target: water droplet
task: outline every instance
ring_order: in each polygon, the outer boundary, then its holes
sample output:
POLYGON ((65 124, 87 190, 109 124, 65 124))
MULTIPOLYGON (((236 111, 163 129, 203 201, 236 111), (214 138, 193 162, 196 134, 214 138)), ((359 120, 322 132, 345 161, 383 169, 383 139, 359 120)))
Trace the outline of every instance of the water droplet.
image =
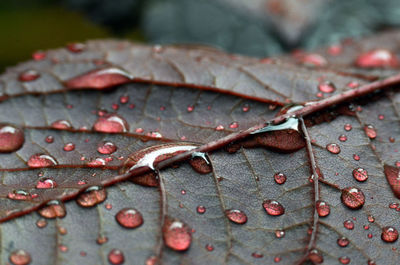
POLYGON ((27 163, 28 166, 34 168, 38 168, 54 166, 58 164, 56 160, 51 156, 44 154, 35 154, 30 157, 27 163))
POLYGON ((127 95, 122 95, 120 98, 120 102, 121 104, 125 104, 129 102, 129 96, 127 95))
POLYGON ((194 106, 193 105, 189 105, 188 107, 187 105, 187 110, 188 112, 192 112, 194 110, 194 106))
POLYGON ((345 220, 343 224, 345 228, 349 230, 353 230, 354 229, 354 225, 353 221, 349 220, 345 220))
POLYGON ((283 238, 285 235, 285 231, 283 230, 276 230, 275 233, 276 238, 283 238))
POLYGON ((45 140, 48 144, 49 142, 49 144, 54 142, 54 137, 50 135, 46 137, 45 140))
POLYGON ((349 241, 346 237, 342 237, 337 240, 337 244, 341 247, 346 247, 349 243, 349 241))
POLYGON ((51 189, 56 187, 57 185, 57 184, 53 179, 49 178, 42 178, 40 179, 39 179, 36 185, 36 188, 39 189, 51 189))
POLYGON ((69 121, 65 120, 58 120, 54 122, 51 125, 52 128, 55 129, 61 129, 59 130, 67 129, 71 129, 72 127, 71 123, 69 121))
POLYGON ((37 220, 36 224, 38 228, 43 228, 47 226, 47 222, 46 219, 42 218, 38 219, 40 220, 37 220))
POLYGON ((352 173, 354 178, 358 181, 361 182, 366 181, 368 178, 368 174, 366 170, 362 168, 357 168, 355 169, 354 169, 352 173))
POLYGON ((395 54, 388 50, 384 49, 375 49, 361 54, 356 60, 356 65, 359 67, 367 68, 382 67, 394 67, 398 66, 398 60, 395 54))
POLYGON ((100 234, 96 240, 96 243, 100 245, 105 244, 107 241, 108 243, 108 237, 101 235, 100 234))
POLYGON ((66 143, 63 148, 64 151, 69 152, 74 150, 75 149, 75 145, 72 143, 66 143))
POLYGON ((97 186, 93 186, 91 187, 90 187, 83 193, 78 196, 77 200, 76 200, 79 205, 83 207, 92 207, 102 202, 106 199, 107 195, 106 190, 101 187, 97 186))
POLYGON ((229 210, 225 210, 225 214, 229 220, 237 224, 245 224, 247 221, 247 216, 243 211, 236 209, 227 209, 229 210))
POLYGON ((326 202, 318 200, 316 203, 316 208, 317 212, 320 217, 324 217, 330 214, 330 207, 326 202))
POLYGON ((7 197, 10 199, 17 200, 31 200, 32 198, 31 194, 28 192, 24 190, 13 190, 13 191, 8 193, 7 197))
POLYGON ((326 59, 321 55, 316 53, 308 53, 300 52, 295 56, 298 61, 303 64, 311 66, 324 66, 328 63, 326 59))
POLYGON ((346 131, 351 131, 352 129, 352 125, 350 124, 346 124, 345 123, 344 128, 346 131))
POLYGON ((108 259, 111 264, 116 265, 123 264, 125 259, 122 251, 117 249, 113 249, 109 252, 108 257, 108 259))
POLYGON ((62 235, 66 235, 68 232, 66 228, 62 226, 59 226, 58 228, 58 232, 62 235))
POLYGON ((112 109, 116 111, 119 109, 119 105, 114 103, 113 105, 112 103, 112 109))
POLYGON ((340 146, 337 144, 335 143, 331 143, 327 145, 326 148, 330 153, 335 154, 339 154, 341 150, 340 151, 340 146))
POLYGON ((275 263, 279 263, 281 261, 281 257, 277 256, 275 258, 274 256, 274 261, 275 263))
POLYGON ((371 139, 375 139, 377 137, 377 133, 375 128, 373 127, 375 126, 370 125, 366 125, 365 127, 364 125, 364 130, 367 136, 371 139))
POLYGON ((205 153, 194 152, 192 155, 192 157, 189 161, 189 163, 193 169, 197 172, 201 174, 207 174, 213 171, 211 165, 206 156, 205 153))
POLYGON ((327 52, 331 55, 335 56, 340 54, 341 53, 342 53, 343 48, 341 44, 333 44, 329 46, 327 52))
POLYGON ((102 154, 106 154, 108 155, 113 153, 117 150, 117 146, 113 143, 109 141, 105 141, 101 143, 100 143, 97 149, 98 152, 102 154))
POLYGON ((359 161, 360 160, 360 156, 356 154, 353 154, 353 159, 357 161, 359 161))
POLYGON ((95 89, 104 89, 118 85, 124 84, 130 82, 133 77, 127 72, 118 68, 114 67, 107 67, 109 68, 97 69, 83 74, 70 79, 65 82, 65 86, 70 89, 88 88, 95 89))
POLYGON ((37 51, 32 54, 32 58, 36 61, 39 61, 45 59, 46 55, 47 54, 43 51, 37 51))
POLYGON ((142 225, 143 223, 143 218, 140 212, 133 208, 124 208, 117 213, 115 217, 116 221, 122 226, 126 228, 130 228, 131 229, 136 228, 142 225))
POLYGON ((244 112, 248 112, 250 110, 250 106, 246 104, 242 106, 242 111, 244 112))
POLYGON ((206 244, 205 249, 206 247, 206 250, 211 252, 211 251, 215 250, 214 249, 213 245, 209 244, 206 244))
POLYGON ((355 89, 353 88, 355 88, 359 87, 359 83, 355 81, 352 81, 348 83, 347 86, 347 87, 355 89))
POLYGON ((281 173, 275 173, 274 175, 274 179, 276 183, 281 185, 285 183, 287 178, 285 174, 281 173))
POLYGON ((347 140, 347 136, 345 135, 340 135, 338 139, 342 142, 348 141, 347 140))
POLYGON ((395 209, 400 205, 397 203, 390 203, 389 206, 390 209, 395 209))
POLYGON ((257 252, 254 252, 250 255, 254 258, 262 258, 265 256, 261 253, 257 252))
POLYGON ((400 168, 387 165, 384 165, 384 173, 389 184, 392 190, 392 191, 397 198, 400 198, 400 168))
POLYGON ((315 264, 319 264, 323 263, 323 257, 322 255, 318 250, 314 249, 310 251, 308 256, 309 260, 313 262, 315 264))
POLYGON ((373 260, 368 260, 368 265, 376 265, 376 262, 373 260))
POLYGON ((126 132, 129 130, 129 126, 125 119, 120 116, 116 114, 105 114, 97 119, 97 120, 93 126, 93 130, 98 132, 113 133, 121 133, 126 132))
POLYGON ((376 220, 375 219, 372 215, 368 215, 368 220, 371 224, 372 223, 376 220))
POLYGON ((185 251, 190 247, 192 239, 192 235, 191 230, 186 224, 179 220, 175 219, 167 218, 165 221, 163 228, 163 238, 166 245, 170 248, 176 251, 185 251))
POLYGON ((40 77, 40 74, 35 70, 27 70, 23 72, 19 75, 19 81, 24 82, 34 81, 40 77))
POLYGON ((5 124, 0 124, 0 153, 14 152, 21 148, 23 144, 25 139, 23 130, 20 129, 14 126, 5 124))
POLYGON ((31 261, 31 257, 29 253, 24 250, 19 249, 19 250, 12 251, 9 257, 10 262, 15 265, 26 265, 30 263, 31 261))
POLYGON ((219 125, 214 129, 217 131, 221 131, 225 129, 223 125, 219 125))
POLYGON ((351 260, 350 258, 346 256, 342 256, 341 258, 340 256, 338 260, 343 264, 349 264, 351 260))
POLYGON ((202 214, 204 214, 206 211, 206 207, 202 205, 198 205, 200 206, 197 206, 197 213, 202 214))
POLYGON ((363 226, 364 230, 369 230, 370 226, 369 228, 369 225, 365 225, 363 226))
POLYGON ((336 89, 335 85, 332 82, 328 81, 323 81, 325 82, 321 82, 318 86, 319 90, 322 92, 327 93, 331 93, 335 91, 336 89))
POLYGON ((146 135, 149 137, 154 138, 158 138, 158 139, 163 137, 161 133, 157 131, 150 131, 152 132, 148 132, 146 135))
POLYGON ((66 45, 66 47, 69 51, 74 53, 78 53, 82 52, 85 48, 85 44, 81 43, 70 43, 66 45))
POLYGON ((55 200, 53 200, 49 202, 44 207, 38 210, 38 212, 42 217, 50 219, 57 218, 62 218, 66 216, 66 210, 64 205, 62 202, 55 200))
POLYGON ((364 205, 365 201, 365 197, 362 191, 359 189, 355 187, 348 187, 342 190, 341 201, 348 207, 352 209, 358 209, 362 207, 364 205))
POLYGON ((159 263, 159 262, 158 258, 154 256, 149 256, 151 257, 147 258, 145 265, 158 265, 159 263))
POLYGON ((266 212, 270 215, 275 216, 279 216, 283 214, 284 214, 285 210, 284 208, 278 201, 274 200, 266 200, 263 202, 263 206, 266 212))
POLYGON ((397 230, 393 227, 387 226, 383 228, 382 227, 382 232, 381 236, 382 240, 386 242, 391 243, 395 242, 398 238, 399 234, 397 230))

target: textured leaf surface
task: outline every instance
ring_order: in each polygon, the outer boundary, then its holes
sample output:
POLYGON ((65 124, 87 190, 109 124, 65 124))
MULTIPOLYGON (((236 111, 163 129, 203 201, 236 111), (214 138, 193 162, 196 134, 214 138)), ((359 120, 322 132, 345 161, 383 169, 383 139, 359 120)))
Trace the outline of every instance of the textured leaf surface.
POLYGON ((319 51, 327 61, 322 65, 311 65, 305 54, 266 60, 228 55, 214 49, 189 47, 151 47, 116 41, 91 41, 78 52, 70 48, 46 52, 45 58, 24 63, 9 69, 1 77, 0 123, 10 124, 24 131, 25 141, 20 149, 0 154, 0 204, 2 263, 13 261, 15 251, 21 249, 29 253, 33 264, 105 264, 115 262, 115 248, 123 252, 125 264, 145 264, 155 257, 163 264, 289 264, 315 263, 332 264, 345 263, 348 257, 352 264, 367 264, 373 260, 378 264, 397 264, 399 260, 398 241, 387 243, 380 237, 385 226, 400 229, 396 207, 399 201, 387 179, 395 180, 399 164, 399 89, 394 87, 347 103, 304 117, 306 126, 299 126, 300 134, 294 128, 249 135, 249 128, 254 131, 279 114, 277 107, 290 102, 302 103, 340 96, 356 91, 355 82, 360 87, 377 79, 393 75, 397 68, 392 66, 370 69, 354 68, 356 47, 359 54, 379 47, 397 53, 397 46, 393 45, 399 33, 394 32, 355 44, 343 44, 343 52, 334 57, 319 51), (143 224, 133 229, 126 229, 116 221, 116 215, 122 208, 135 208, 143 216, 143 224), (47 220, 32 210, 53 208, 40 208, 52 200, 65 201, 66 216, 47 220), (93 207, 81 208, 85 189, 93 186, 106 186, 107 200, 92 197, 93 207), (198 146, 208 152, 203 160, 198 156, 190 160, 171 164, 175 154, 198 146), (51 156, 58 162, 49 167, 33 168, 30 159, 36 154, 51 156), (359 198, 346 197, 348 188, 358 187, 366 198, 358 208, 359 198), (330 214, 318 216, 318 201, 325 201, 330 207, 330 214), (98 150, 105 142, 111 142, 118 148, 106 155, 98 150), (367 170, 368 180, 357 181, 353 170, 367 170), (38 189, 38 181, 53 180, 53 188, 38 189), (149 166, 126 171, 132 164, 124 164, 128 160, 149 166), (180 234, 169 234, 166 225, 173 221, 180 234), (154 163, 145 164, 142 158, 157 152, 154 163), (272 200, 278 201, 283 208, 270 209, 266 203, 272 200), (134 182, 141 181, 156 187, 145 187, 125 180, 129 178, 134 182), (285 183, 277 184, 278 172, 286 176, 285 183), (334 86, 333 91, 325 92, 332 88, 319 86, 329 80, 334 86), (354 229, 347 229, 343 224, 347 219, 354 223, 354 229), (185 251, 174 251, 189 242, 191 246, 185 251), (183 147, 190 148, 167 153, 168 148, 183 147), (336 242, 343 237, 347 245, 342 247, 336 242), (149 169, 156 166, 157 178, 149 169), (340 152, 333 148, 332 143, 339 145, 340 152))

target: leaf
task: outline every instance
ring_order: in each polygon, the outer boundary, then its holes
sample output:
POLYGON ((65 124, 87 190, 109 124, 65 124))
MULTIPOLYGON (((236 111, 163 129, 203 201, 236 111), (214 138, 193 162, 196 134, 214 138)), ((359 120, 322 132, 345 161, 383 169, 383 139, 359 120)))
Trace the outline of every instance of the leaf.
MULTIPOLYGON (((31 260, 33 264, 118 264, 123 259, 126 264, 154 264, 158 260, 165 264, 289 264, 316 263, 333 264, 348 262, 347 257, 356 265, 374 261, 378 264, 396 264, 398 259, 396 232, 399 228, 397 189, 395 178, 398 173, 398 134, 399 106, 397 65, 387 61, 368 69, 353 66, 358 57, 348 57, 357 45, 343 43, 342 52, 337 56, 303 53, 268 60, 229 55, 217 50, 201 47, 157 46, 151 47, 120 41, 93 41, 35 55, 36 59, 9 69, 0 78, 1 103, 0 166, 2 181, 0 186, 2 263, 19 259, 31 260), (125 208, 132 208, 130 217, 123 219, 125 208), (307 104, 303 107, 285 104, 290 102, 307 104), (24 142, 21 148, 21 135, 18 130, 24 133, 24 142), (134 228, 126 228, 128 221, 134 228), (279 111, 276 106, 286 106, 279 111)), ((379 47, 396 54, 395 40, 399 33, 394 32, 361 42, 359 56, 379 47)))

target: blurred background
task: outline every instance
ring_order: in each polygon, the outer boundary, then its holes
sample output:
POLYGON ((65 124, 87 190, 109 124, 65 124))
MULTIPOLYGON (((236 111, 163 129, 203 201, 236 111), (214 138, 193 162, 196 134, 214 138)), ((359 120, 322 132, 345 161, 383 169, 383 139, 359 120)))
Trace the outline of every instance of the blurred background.
POLYGON ((311 49, 321 45, 334 44, 345 38, 365 36, 380 31, 400 26, 400 0, 0 0, 0 73, 7 67, 30 58, 33 51, 59 47, 69 43, 101 38, 123 38, 146 43, 191 43, 212 45, 230 52, 262 57, 275 55, 297 49, 311 49))

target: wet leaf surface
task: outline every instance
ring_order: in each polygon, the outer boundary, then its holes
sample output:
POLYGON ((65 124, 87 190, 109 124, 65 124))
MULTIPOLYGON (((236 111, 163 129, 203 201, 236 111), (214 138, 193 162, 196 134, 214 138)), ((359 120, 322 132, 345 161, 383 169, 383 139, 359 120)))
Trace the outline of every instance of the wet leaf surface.
POLYGON ((320 51, 322 57, 300 54, 267 60, 230 55, 205 47, 151 47, 120 41, 97 41, 46 52, 46 56, 11 68, 1 76, 0 131, 0 206, 2 263, 31 260, 31 264, 156 264, 158 260, 163 264, 287 264, 318 263, 333 264, 350 262, 356 264, 397 264, 399 259, 398 245, 399 165, 399 92, 396 86, 383 89, 384 83, 371 83, 396 74, 397 64, 354 67, 358 57, 373 49, 385 49, 397 56, 398 47, 393 44, 400 34, 393 32, 363 41, 343 44, 343 53, 334 58, 320 51), (272 119, 303 110, 295 104, 278 111, 289 102, 308 103, 305 109, 364 88, 366 84, 376 85, 377 92, 339 104, 299 118, 293 117, 281 124, 268 124, 272 119), (187 161, 174 161, 186 151, 193 152, 187 161), (347 56, 358 46, 358 55, 347 56))

